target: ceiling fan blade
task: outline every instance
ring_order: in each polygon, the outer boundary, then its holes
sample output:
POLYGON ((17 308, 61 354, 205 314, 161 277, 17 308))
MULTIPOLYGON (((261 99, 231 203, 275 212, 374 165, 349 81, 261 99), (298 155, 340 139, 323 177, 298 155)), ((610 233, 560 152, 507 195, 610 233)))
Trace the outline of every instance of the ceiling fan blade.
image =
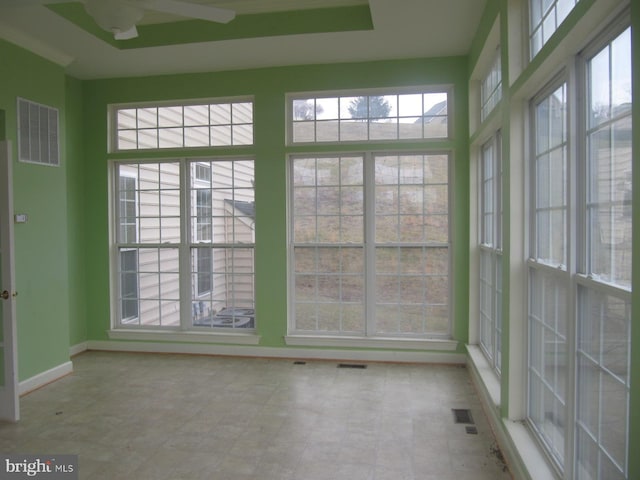
POLYGON ((235 11, 207 5, 187 2, 176 0, 138 0, 135 3, 147 9, 168 13, 191 18, 206 20, 218 23, 227 23, 235 18, 235 11))
POLYGON ((132 39, 138 37, 138 33, 135 24, 134 26, 129 29, 129 30, 122 32, 115 32, 113 37, 117 40, 127 40, 132 39))

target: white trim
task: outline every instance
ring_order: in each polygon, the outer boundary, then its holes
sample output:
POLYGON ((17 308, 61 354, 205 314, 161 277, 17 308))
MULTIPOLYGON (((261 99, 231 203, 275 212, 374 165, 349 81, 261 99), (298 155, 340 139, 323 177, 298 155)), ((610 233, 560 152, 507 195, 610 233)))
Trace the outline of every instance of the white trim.
POLYGON ((88 350, 88 342, 85 341, 69 347, 69 356, 72 357, 88 350))
POLYGON ((62 67, 68 67, 76 58, 58 49, 53 47, 50 43, 41 41, 31 36, 26 34, 18 28, 4 21, 0 22, 0 37, 33 53, 62 67))
POLYGON ((468 358, 467 367, 471 378, 497 441, 504 456, 513 478, 531 480, 559 480, 559 478, 529 431, 522 421, 503 418, 501 414, 500 393, 500 383, 495 373, 477 345, 467 345, 468 358))
POLYGON ((501 391, 500 380, 484 355, 481 349, 478 345, 465 345, 469 356, 468 364, 476 375, 482 380, 482 386, 486 392, 491 401, 491 406, 496 409, 499 409, 501 402, 501 391))
POLYGON ((13 190, 13 176, 12 145, 10 141, 0 141, 0 185, 2 189, 0 196, 0 217, 2 217, 2 224, 0 230, 0 250, 2 250, 2 267, 0 271, 0 288, 11 293, 7 299, 0 300, 0 310, 2 314, 0 329, 2 333, 2 345, 0 354, 3 383, 3 388, 0 392, 0 419, 14 422, 20 419, 20 411, 18 387, 18 346, 16 309, 15 272, 15 252, 13 190))
POLYGON ((454 340, 444 339, 426 339, 404 338, 371 338, 327 336, 309 335, 289 335, 284 337, 286 344, 293 346, 330 347, 380 348, 408 350, 426 350, 449 351, 456 351, 458 346, 458 342, 454 340))
POLYGON ((147 341, 153 342, 157 341, 166 342, 183 342, 208 344, 259 345, 261 336, 252 333, 218 332, 190 331, 191 332, 173 331, 143 330, 113 329, 108 331, 109 339, 116 340, 147 341))
POLYGON ((368 350, 334 350, 310 348, 289 348, 248 346, 239 348, 232 345, 159 343, 141 342, 88 341, 88 350, 157 353, 167 353, 234 356, 250 357, 336 360, 411 363, 436 364, 448 364, 465 365, 466 355, 459 353, 410 352, 368 350))
POLYGON ((19 394, 24 395, 55 381, 73 372, 73 364, 70 360, 66 362, 34 376, 19 383, 19 394))

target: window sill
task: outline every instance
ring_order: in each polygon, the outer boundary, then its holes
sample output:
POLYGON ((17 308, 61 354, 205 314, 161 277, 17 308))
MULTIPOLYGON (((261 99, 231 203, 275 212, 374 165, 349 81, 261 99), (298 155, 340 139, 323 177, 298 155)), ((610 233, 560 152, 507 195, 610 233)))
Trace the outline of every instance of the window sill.
POLYGON ((559 477, 530 431, 522 421, 502 417, 500 411, 501 394, 500 379, 487 360, 479 346, 475 345, 466 345, 468 356, 468 363, 472 376, 477 380, 476 385, 481 400, 485 405, 485 410, 488 414, 490 422, 510 465, 514 478, 529 478, 537 480, 558 480, 559 477))
POLYGON ((199 332, 144 330, 113 329, 108 331, 109 339, 116 340, 151 341, 176 342, 205 343, 247 345, 258 345, 260 342, 260 336, 255 333, 217 332, 199 332))
POLYGON ((416 339, 394 338, 372 338, 350 337, 335 337, 303 335, 289 335, 284 337, 287 345, 296 346, 327 347, 384 348, 398 350, 426 350, 449 351, 456 351, 458 346, 458 342, 454 340, 444 339, 416 339))
POLYGON ((467 345, 466 347, 471 362, 474 368, 481 380, 494 408, 499 408, 501 403, 501 391, 500 380, 495 372, 492 368, 482 352, 481 348, 476 345, 467 345))

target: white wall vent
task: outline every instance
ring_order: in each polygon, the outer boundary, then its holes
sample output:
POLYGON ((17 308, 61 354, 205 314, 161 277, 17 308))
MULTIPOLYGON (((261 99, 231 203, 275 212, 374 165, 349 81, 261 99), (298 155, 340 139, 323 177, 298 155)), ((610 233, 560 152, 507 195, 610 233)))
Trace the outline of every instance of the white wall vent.
POLYGON ((58 109, 43 105, 20 98, 18 98, 18 152, 20 161, 55 166, 59 166, 59 114, 58 109))

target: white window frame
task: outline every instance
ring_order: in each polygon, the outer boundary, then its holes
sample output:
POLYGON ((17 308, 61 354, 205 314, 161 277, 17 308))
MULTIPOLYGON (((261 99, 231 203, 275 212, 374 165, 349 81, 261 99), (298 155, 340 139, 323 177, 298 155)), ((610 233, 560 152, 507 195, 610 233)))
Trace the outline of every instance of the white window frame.
MULTIPOLYGON (((545 285, 554 285, 570 293, 569 254, 569 222, 567 217, 570 209, 569 174, 569 105, 568 91, 571 87, 564 73, 555 78, 530 101, 530 160, 528 165, 530 217, 529 222, 529 257, 526 263, 528 271, 527 348, 527 423, 559 471, 565 470, 570 436, 560 425, 566 425, 570 401, 569 386, 564 382, 558 382, 558 365, 569 365, 570 299, 556 295, 547 299, 545 285), (547 159, 548 176, 539 183, 548 187, 551 175, 557 178, 557 172, 552 169, 551 152, 561 149, 566 172, 562 186, 564 194, 562 207, 564 222, 561 230, 565 247, 561 261, 540 257, 538 247, 538 214, 557 210, 557 206, 547 206, 548 196, 544 199, 537 199, 538 162, 547 159), (564 119, 561 128, 562 140, 558 144, 544 146, 538 151, 537 108, 545 102, 551 102, 556 92, 562 88, 565 104, 561 111, 564 119), (564 331, 562 331, 562 316, 557 309, 564 304, 564 331), (547 345, 548 335, 553 335, 554 340, 547 345), (535 285, 542 285, 542 291, 535 290, 535 285), (548 305, 553 306, 553 313, 547 310, 548 305), (551 408, 546 402, 552 398, 551 408), (552 360, 547 364, 549 355, 552 360)), ((542 123, 548 142, 554 137, 548 115, 542 123)), ((547 225, 551 234, 550 221, 547 225)))
MULTIPOLYGON (((617 420, 615 429, 624 439, 624 447, 617 445, 616 450, 619 472, 626 479, 630 452, 628 450, 630 351, 629 343, 631 323, 631 289, 629 285, 617 284, 590 271, 589 260, 588 183, 592 182, 587 165, 589 158, 587 119, 589 91, 587 79, 587 63, 630 26, 628 11, 609 26, 577 56, 569 58, 566 65, 568 139, 567 158, 568 180, 565 263, 555 260, 528 258, 525 263, 530 275, 535 275, 556 283, 547 292, 565 298, 564 310, 554 309, 555 316, 564 311, 566 330, 566 339, 559 354, 562 373, 565 405, 558 413, 563 416, 557 426, 562 432, 561 453, 554 449, 531 421, 526 420, 535 439, 559 478, 567 479, 580 478, 603 480, 609 477, 606 471, 590 472, 584 469, 585 464, 595 465, 599 469, 605 464, 612 466, 613 454, 605 450, 613 442, 600 434, 604 417, 612 421, 611 408, 623 413, 617 420), (602 336, 604 321, 616 322, 619 327, 611 331, 608 341, 617 348, 627 348, 613 358, 605 359, 602 336), (612 383, 616 383, 620 401, 604 413, 604 402, 613 402, 612 383), (605 363, 614 362, 624 373, 617 373, 605 363), (586 450, 581 447, 581 436, 591 442, 586 450), (587 421, 595 422, 595 430, 588 431, 587 421), (586 372, 593 376, 586 384, 582 378, 586 372), (606 310, 608 303, 615 304, 612 311, 606 310), (587 412, 587 420, 582 419, 583 412, 587 412), (594 357, 590 350, 600 351, 594 357), (593 310, 587 311, 589 300, 593 310), (586 339, 588 344, 580 344, 586 339), (606 380, 608 387, 603 389, 606 380)), ((528 246, 533 247, 535 204, 528 197, 528 246)), ((539 354, 531 349, 531 340, 529 337, 526 364, 528 375, 531 356, 539 354)), ((532 190, 533 180, 530 170, 526 175, 527 189, 532 190)), ((539 298, 533 298, 529 292, 529 307, 540 302, 539 298)), ((614 431, 614 426, 608 425, 609 434, 614 431)), ((531 132, 534 124, 531 120, 531 132)))
POLYGON ((537 55, 551 37, 580 0, 551 0, 547 9, 543 11, 544 0, 529 0, 528 19, 529 58, 532 59, 537 55), (574 5, 567 11, 560 11, 560 18, 558 18, 558 3, 572 1, 574 5), (540 32, 540 43, 538 44, 535 38, 538 32, 540 32), (537 15, 533 13, 534 9, 538 11, 537 15), (540 21, 536 21, 538 16, 540 21))
MULTIPOLYGON (((181 158, 180 159, 134 160, 121 160, 109 162, 112 179, 112 254, 111 265, 112 287, 111 291, 112 303, 112 326, 109 334, 112 339, 146 339, 183 340, 187 338, 197 342, 206 341, 208 337, 219 335, 230 337, 226 341, 255 344, 259 341, 254 326, 250 328, 204 327, 193 325, 192 299, 198 296, 197 288, 191 270, 191 248, 202 244, 191 240, 193 229, 191 222, 190 180, 195 178, 195 170, 188 167, 195 164, 199 159, 181 158), (143 165, 148 163, 153 165, 167 163, 179 165, 180 211, 181 224, 180 229, 180 239, 168 244, 143 242, 137 237, 135 242, 120 243, 120 206, 119 175, 120 167, 128 165, 143 165), (178 253, 178 262, 180 319, 178 325, 160 325, 156 324, 146 325, 122 318, 121 299, 120 251, 136 250, 145 248, 158 249, 170 248, 178 253), (205 335, 199 340, 193 337, 196 332, 205 335)), ((211 157, 199 161, 228 162, 243 161, 256 162, 252 157, 211 157)), ((207 247, 222 248, 228 247, 233 248, 235 244, 215 245, 208 241, 207 247)), ((254 250, 254 244, 240 242, 237 247, 254 250)), ((255 269, 252 265, 250 274, 255 275, 255 269)), ((126 177, 132 176, 123 172, 126 177)), ((137 218, 141 212, 136 212, 137 218)))
MULTIPOLYGON (((120 298, 119 307, 120 309, 118 314, 123 324, 134 323, 137 321, 139 313, 139 302, 137 302, 136 313, 135 315, 124 317, 124 302, 125 300, 122 289, 122 277, 119 282, 120 287, 117 292, 120 298)), ((137 176, 124 174, 120 177, 133 180, 134 184, 134 204, 136 215, 134 224, 128 223, 125 226, 133 225, 135 230, 134 234, 135 238, 133 243, 137 243, 139 229, 138 214, 138 206, 139 202, 137 192, 138 192, 137 183, 137 176)), ((119 212, 122 211, 121 207, 122 205, 121 190, 118 182, 117 192, 116 195, 119 212)), ((119 252, 135 252, 136 273, 138 269, 138 254, 135 248, 128 249, 123 247, 119 252)), ((119 220, 117 227, 117 234, 119 239, 124 224, 119 220)), ((139 282, 136 275, 136 299, 139 299, 139 282)), ((120 257, 118 275, 122 276, 122 257, 120 257)), ((121 220, 122 218, 118 213, 118 219, 121 220)))
POLYGON ((254 100, 252 96, 242 97, 219 98, 156 102, 144 102, 125 104, 113 104, 109 106, 109 124, 110 128, 109 152, 128 152, 170 149, 194 149, 250 146, 254 145, 254 100), (248 115, 235 113, 234 105, 242 105, 250 110, 248 115), (189 110, 201 109, 198 115, 202 118, 195 120, 188 120, 189 110), (173 113, 173 119, 163 120, 163 112, 173 113), (199 136, 207 140, 189 141, 190 135, 199 136), (155 144, 151 146, 145 145, 144 141, 151 141, 155 144), (222 116, 226 115, 228 109, 228 118, 218 117, 218 110, 222 116), (121 141, 130 143, 127 147, 121 146, 121 141), (122 115, 122 124, 119 116, 122 115), (126 120, 127 115, 131 120, 126 120))
MULTIPOLYGON (((580 453, 580 434, 591 439, 596 445, 596 451, 588 453, 588 461, 592 461, 595 452, 597 467, 603 469, 603 462, 612 462, 613 456, 604 444, 602 432, 605 417, 603 403, 612 401, 616 393, 610 390, 603 392, 605 380, 610 386, 613 381, 618 388, 626 391, 626 405, 625 420, 615 429, 624 428, 625 443, 623 465, 619 464, 620 459, 615 459, 617 471, 628 479, 629 447, 629 401, 631 365, 630 361, 631 315, 631 304, 632 294, 630 278, 628 283, 605 277, 593 271, 590 254, 593 247, 588 236, 592 228, 589 218, 589 213, 593 206, 590 202, 589 186, 593 177, 591 170, 589 144, 589 135, 597 130, 601 125, 610 126, 624 118, 631 118, 631 107, 621 115, 612 112, 612 117, 595 128, 591 129, 587 120, 587 110, 590 106, 587 101, 590 97, 587 65, 593 58, 606 49, 622 34, 631 31, 628 11, 620 17, 578 56, 578 73, 583 82, 579 85, 585 104, 582 110, 584 131, 580 132, 581 154, 585 160, 585 165, 580 173, 583 180, 579 199, 580 205, 579 211, 583 243, 578 247, 576 283, 577 336, 576 343, 576 383, 574 448, 573 471, 575 475, 581 474, 580 453), (604 312, 599 308, 601 325, 599 342, 600 358, 596 358, 580 341, 580 332, 589 321, 582 302, 590 299, 595 301, 599 297, 609 298, 624 305, 625 331, 618 333, 618 347, 626 343, 626 379, 622 377, 607 364, 604 347, 617 346, 611 341, 613 336, 608 329, 604 329, 604 312), (580 372, 581 361, 595 369, 599 378, 599 398, 596 408, 597 426, 595 439, 586 423, 579 417, 583 406, 584 397, 581 393, 580 372)), ((635 152, 629 152, 632 164, 635 152)), ((594 480, 605 480, 606 476, 599 476, 594 480)), ((624 263, 631 269, 631 259, 624 263)), ((611 76, 611 64, 609 64, 609 73, 611 76)), ((608 100, 611 101, 611 89, 608 100)), ((612 316, 608 322, 613 323, 612 316)), ((610 185, 617 189, 618 185, 610 185)))
MULTIPOLYGON (((377 143, 391 143, 423 141, 431 142, 435 141, 450 140, 453 135, 453 120, 454 102, 452 85, 430 85, 401 88, 369 89, 305 92, 291 93, 287 94, 287 145, 341 144, 356 143, 362 144, 377 143), (344 111, 346 103, 360 97, 398 96, 407 95, 421 95, 437 94, 446 94, 446 135, 430 136, 425 135, 426 112, 423 107, 421 113, 404 116, 399 111, 399 105, 392 106, 396 113, 384 118, 369 116, 360 118, 346 117, 344 111), (379 124, 375 120, 387 120, 392 120, 396 125, 395 138, 372 138, 372 126, 379 124), (338 101, 336 113, 332 117, 325 119, 318 118, 321 112, 316 113, 316 106, 318 102, 327 99, 334 99, 338 101), (296 120, 294 112, 295 102, 304 100, 313 102, 313 118, 302 120, 296 120), (401 129, 402 119, 416 119, 421 118, 421 136, 404 136, 401 129), (362 136, 355 139, 345 139, 341 133, 341 125, 364 123, 362 136), (313 127, 313 140, 296 140, 295 125, 305 123, 313 127), (324 122, 336 122, 335 126, 336 132, 334 138, 324 139, 318 137, 318 126, 324 122)), ((435 114, 428 119, 439 119, 445 116, 441 114, 435 114)))
POLYGON ((491 138, 480 147, 480 156, 478 164, 478 171, 479 217, 478 221, 479 237, 479 303, 478 307, 479 323, 479 344, 483 352, 496 374, 500 375, 501 371, 502 350, 501 346, 502 326, 502 170, 502 137, 499 129, 491 138), (486 218, 490 213, 492 217, 490 232, 487 232, 486 218), (491 174, 488 179, 486 175, 487 159, 491 162, 491 174), (489 181, 491 185, 491 191, 487 192, 489 181), (486 153, 491 150, 491 157, 486 153))
MULTIPOLYGON (((452 263, 452 198, 453 192, 451 170, 453 161, 451 152, 425 150, 418 152, 407 152, 399 151, 385 152, 371 151, 364 154, 325 154, 291 155, 289 164, 290 178, 293 161, 302 158, 351 157, 355 156, 362 159, 364 166, 363 190, 365 209, 363 213, 364 222, 363 243, 335 243, 334 248, 352 248, 360 246, 363 250, 365 268, 364 291, 364 317, 365 330, 362 334, 301 330, 297 329, 295 314, 295 266, 294 247, 299 246, 303 247, 326 246, 315 242, 297 244, 293 238, 294 210, 291 206, 293 195, 293 181, 289 185, 290 218, 289 223, 290 234, 289 305, 289 333, 286 343, 294 345, 350 345, 371 346, 381 341, 390 345, 395 340, 394 346, 404 344, 401 348, 413 348, 409 345, 419 342, 436 349, 451 349, 455 342, 451 338, 452 323, 451 318, 452 307, 450 303, 453 280, 452 263), (375 308, 375 256, 376 242, 372 241, 375 234, 375 202, 371 201, 375 196, 375 181, 374 162, 376 156, 413 155, 411 154, 428 156, 432 155, 448 157, 447 175, 448 181, 448 242, 431 245, 435 248, 446 248, 449 252, 447 265, 448 273, 447 297, 450 301, 447 306, 448 316, 448 332, 440 334, 405 335, 376 333, 375 320, 371 315, 375 308)), ((380 243, 380 247, 394 246, 403 247, 404 242, 390 244, 380 243)), ((419 244, 428 249, 430 245, 424 244, 419 244)))
POLYGON ((480 88, 481 114, 481 122, 483 122, 495 109, 500 102, 502 95, 502 69, 501 48, 498 46, 490 67, 487 73, 482 80, 480 88))

